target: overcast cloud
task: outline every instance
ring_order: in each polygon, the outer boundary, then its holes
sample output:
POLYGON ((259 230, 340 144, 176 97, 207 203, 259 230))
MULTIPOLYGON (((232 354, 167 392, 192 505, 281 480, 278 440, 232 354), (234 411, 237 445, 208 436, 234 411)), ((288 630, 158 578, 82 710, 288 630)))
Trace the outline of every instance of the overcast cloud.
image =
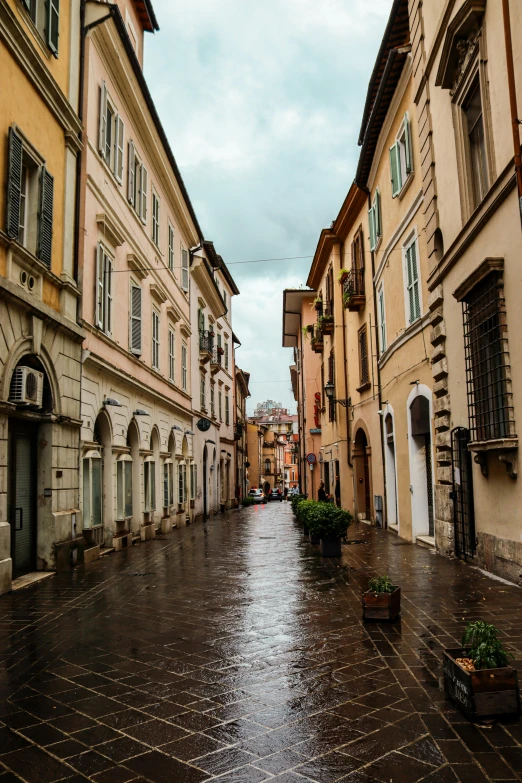
POLYGON ((223 256, 242 294, 233 301, 234 330, 243 344, 237 353, 237 363, 252 375, 249 414, 256 403, 270 397, 295 410, 288 369, 293 353, 281 347, 282 289, 305 285, 311 259, 242 265, 233 262, 288 256, 306 256, 314 254, 320 231, 334 220, 353 179, 359 151, 357 140, 367 85, 393 0, 184 0, 153 0, 161 31, 147 38, 145 73, 205 237, 214 241, 217 251, 223 256))

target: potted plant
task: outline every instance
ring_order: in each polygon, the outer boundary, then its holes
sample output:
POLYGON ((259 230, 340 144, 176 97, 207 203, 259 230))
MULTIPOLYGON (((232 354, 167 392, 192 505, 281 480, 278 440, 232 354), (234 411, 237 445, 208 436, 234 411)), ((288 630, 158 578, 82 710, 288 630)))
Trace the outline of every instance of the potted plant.
POLYGON ((514 657, 504 649, 499 637, 500 631, 494 626, 481 621, 475 621, 468 624, 462 636, 462 648, 445 650, 443 665, 445 691, 450 698, 470 720, 502 715, 518 715, 520 711, 520 699, 517 672, 515 668, 509 665, 509 659, 514 657))
POLYGON ((241 500, 241 505, 244 507, 248 507, 253 505, 255 500, 251 497, 247 496, 241 500))
POLYGON ((318 326, 321 332, 326 334, 333 333, 334 327, 334 320, 332 315, 319 315, 317 322, 318 326))
POLYGON ((364 620, 384 620, 393 621, 399 616, 401 609, 401 588, 393 584, 390 578, 386 575, 370 578, 368 585, 368 590, 362 595, 363 617, 364 620))
POLYGON ((346 537, 346 532, 352 520, 352 516, 349 512, 337 507, 333 503, 325 502, 315 502, 314 510, 309 513, 308 520, 308 525, 312 533, 319 538, 320 549, 322 557, 341 557, 341 538, 346 537))
POLYGON ((323 302, 322 297, 317 297, 313 300, 312 307, 317 311, 322 311, 323 307, 323 302))
POLYGON ((338 277, 338 281, 341 285, 344 283, 347 278, 349 274, 349 270, 342 268, 339 273, 338 277))
POLYGON ((222 355, 224 354, 224 348, 222 346, 218 346, 218 350, 217 348, 219 354, 222 355))
POLYGON ((304 531, 304 535, 307 536, 309 535, 309 529, 310 517, 314 512, 314 508, 316 504, 316 501, 305 499, 301 499, 297 504, 297 517, 299 522, 303 525, 304 531))
POLYGON ((355 292, 353 289, 351 289, 345 288, 344 292, 343 293, 343 304, 345 308, 346 308, 351 298, 355 292))

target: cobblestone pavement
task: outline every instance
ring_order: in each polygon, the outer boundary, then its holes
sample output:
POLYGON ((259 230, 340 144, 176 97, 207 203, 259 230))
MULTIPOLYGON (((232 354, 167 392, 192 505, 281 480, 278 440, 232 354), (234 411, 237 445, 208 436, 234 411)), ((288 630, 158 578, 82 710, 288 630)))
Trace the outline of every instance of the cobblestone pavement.
POLYGON ((521 590, 491 579, 461 563, 449 561, 388 534, 361 526, 350 529, 342 560, 323 560, 294 523, 289 505, 277 503, 229 514, 182 530, 0 598, 1 672, 0 783, 95 780, 101 783, 197 783, 211 779, 227 783, 255 783, 259 781, 379 783, 515 781, 522 779, 522 729, 518 721, 485 729, 474 727, 451 706, 441 689, 441 649, 454 646, 467 619, 490 619, 505 632, 512 647, 521 644, 521 590), (388 572, 403 589, 403 618, 393 625, 361 623, 360 595, 370 573, 388 572))

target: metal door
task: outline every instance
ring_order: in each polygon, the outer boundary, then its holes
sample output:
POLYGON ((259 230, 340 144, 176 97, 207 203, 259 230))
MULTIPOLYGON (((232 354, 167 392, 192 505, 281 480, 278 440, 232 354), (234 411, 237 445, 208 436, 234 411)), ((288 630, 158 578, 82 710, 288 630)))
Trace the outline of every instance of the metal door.
POLYGON ((475 523, 474 516, 473 485, 471 454, 467 448, 470 441, 470 431, 463 427, 457 427, 452 432, 452 451, 453 489, 451 496, 454 506, 455 551, 457 556, 467 560, 473 558, 476 550, 475 523))
POLYGON ((31 432, 14 431, 12 442, 13 467, 12 478, 11 527, 11 548, 13 563, 13 576, 18 576, 35 570, 36 532, 35 489, 35 461, 34 440, 31 432))

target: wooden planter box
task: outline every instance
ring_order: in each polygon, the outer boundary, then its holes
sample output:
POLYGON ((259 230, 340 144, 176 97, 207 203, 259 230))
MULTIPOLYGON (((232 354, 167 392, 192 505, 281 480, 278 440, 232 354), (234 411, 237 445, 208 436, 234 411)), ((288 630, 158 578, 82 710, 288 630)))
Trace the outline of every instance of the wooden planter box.
POLYGON ((335 539, 320 539, 320 552, 323 557, 341 557, 341 541, 340 537, 335 539))
POLYGON ((393 593, 377 593, 370 591, 365 592, 362 597, 363 617, 364 620, 378 620, 393 621, 399 616, 400 612, 401 590, 397 586, 393 593))
POLYGON ((517 672, 513 667, 509 666, 493 669, 485 669, 468 672, 456 662, 456 658, 467 657, 468 650, 460 648, 445 650, 443 656, 444 685, 446 693, 468 718, 472 720, 501 715, 518 715, 520 711, 520 699, 517 672))
POLYGON ((315 545, 319 545, 320 540, 318 535, 314 534, 311 530, 309 533, 309 540, 311 544, 315 545))
POLYGON ((323 321, 321 327, 323 334, 333 334, 334 330, 334 322, 332 317, 332 320, 327 321, 323 321))

